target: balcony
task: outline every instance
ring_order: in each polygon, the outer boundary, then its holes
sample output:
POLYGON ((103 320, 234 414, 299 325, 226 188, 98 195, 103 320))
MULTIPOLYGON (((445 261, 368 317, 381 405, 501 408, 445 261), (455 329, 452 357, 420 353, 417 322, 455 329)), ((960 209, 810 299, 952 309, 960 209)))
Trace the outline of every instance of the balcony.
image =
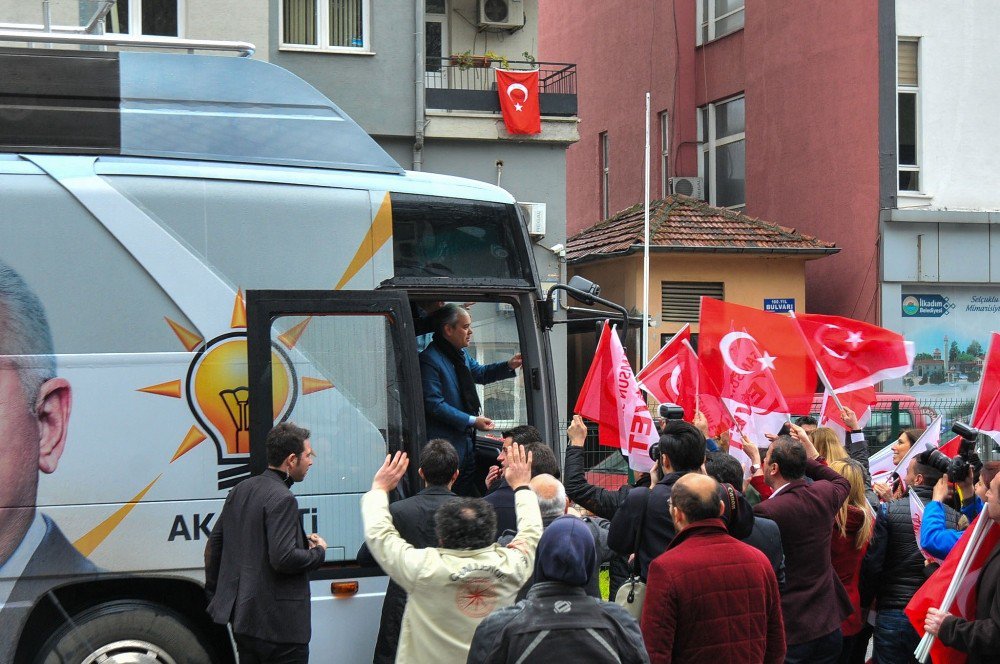
MULTIPOLYGON (((425 79, 426 85, 425 95, 426 108, 445 111, 500 113, 494 68, 499 63, 481 59, 476 61, 476 65, 459 65, 449 58, 427 58, 425 79)), ((539 99, 541 115, 568 118, 577 115, 576 65, 564 63, 509 61, 506 67, 511 70, 524 70, 537 68, 539 72, 539 99)))

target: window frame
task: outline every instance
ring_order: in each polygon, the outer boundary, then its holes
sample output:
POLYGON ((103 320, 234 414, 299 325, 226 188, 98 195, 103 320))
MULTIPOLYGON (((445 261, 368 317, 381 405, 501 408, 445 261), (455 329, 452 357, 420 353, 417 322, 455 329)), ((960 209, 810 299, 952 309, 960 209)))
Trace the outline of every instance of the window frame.
POLYGON ((743 29, 745 24, 745 1, 739 8, 720 15, 715 15, 715 0, 699 0, 696 4, 696 12, 697 16, 696 25, 696 45, 700 46, 743 29), (719 21, 742 12, 744 16, 744 21, 739 27, 720 34, 716 33, 716 26, 719 21), (706 6, 708 11, 706 16, 706 6))
MULTIPOLYGON (((696 119, 699 144, 698 159, 698 171, 704 182, 706 191, 706 200, 710 205, 717 206, 717 193, 716 170, 718 161, 716 154, 718 148, 742 141, 746 142, 745 111, 745 92, 731 97, 707 104, 696 109, 697 114, 696 119), (716 138, 716 111, 718 107, 741 99, 744 99, 744 131, 721 138, 716 138)), ((730 209, 741 209, 745 207, 746 203, 744 191, 744 200, 740 203, 723 207, 730 209)), ((746 179, 745 148, 744 147, 744 183, 746 179)))
POLYGON ((187 0, 173 0, 176 4, 177 20, 177 35, 147 35, 142 30, 142 8, 143 0, 118 0, 118 2, 127 2, 129 19, 126 33, 113 32, 108 29, 109 23, 105 17, 105 32, 109 34, 121 35, 126 34, 130 36, 162 37, 164 36, 168 37, 175 36, 179 38, 184 38, 186 31, 186 26, 185 21, 187 0))
POLYGON ((602 221, 610 217, 610 146, 609 131, 599 132, 599 161, 600 173, 601 219, 602 221))
POLYGON ((921 39, 917 37, 898 37, 896 47, 896 114, 895 121, 896 143, 896 164, 897 168, 896 187, 897 193, 902 195, 923 194, 924 179, 922 175, 922 142, 920 138, 921 114, 920 77, 921 53, 921 39), (900 138, 900 112, 899 97, 904 94, 912 95, 914 99, 914 158, 915 164, 902 164, 900 160, 899 142, 900 138), (916 43, 916 84, 902 84, 899 80, 899 47, 902 42, 916 43), (901 189, 900 177, 903 172, 916 173, 917 179, 917 189, 901 189))
POLYGON ((664 198, 670 194, 669 185, 669 168, 670 146, 669 121, 669 112, 666 110, 659 112, 660 136, 660 158, 661 180, 661 194, 664 198))
POLYGON ((284 20, 284 0, 278 0, 278 11, 279 51, 293 51, 317 53, 374 55, 371 30, 371 16, 372 0, 360 0, 362 13, 362 47, 331 46, 330 42, 329 19, 329 0, 316 0, 317 45, 287 43, 283 42, 285 29, 284 20))

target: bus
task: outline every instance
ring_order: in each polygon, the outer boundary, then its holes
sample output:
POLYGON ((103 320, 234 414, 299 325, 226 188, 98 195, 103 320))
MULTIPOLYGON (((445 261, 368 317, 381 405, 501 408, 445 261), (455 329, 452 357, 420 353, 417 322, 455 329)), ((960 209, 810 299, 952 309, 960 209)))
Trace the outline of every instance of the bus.
MULTIPOLYGON (((316 461, 306 480, 295 487, 306 532, 320 532, 329 544, 324 565, 311 575, 313 650, 330 662, 370 662, 387 577, 355 562, 363 538, 359 501, 388 451, 404 450, 416 457, 426 432, 418 363, 422 314, 443 300, 469 304, 475 331, 470 351, 483 364, 522 353, 525 363, 514 378, 479 389, 485 410, 501 428, 530 422, 553 442, 559 434, 546 307, 523 218, 511 194, 497 187, 468 179, 405 171, 328 98, 284 69, 251 58, 183 53, 4 47, 0 52, 0 306, 0 616, 0 662, 234 662, 231 635, 205 615, 204 552, 208 536, 230 487, 265 468, 263 437, 276 422, 293 421, 311 429, 316 461)), ((411 464, 402 495, 417 488, 416 464, 411 464)))

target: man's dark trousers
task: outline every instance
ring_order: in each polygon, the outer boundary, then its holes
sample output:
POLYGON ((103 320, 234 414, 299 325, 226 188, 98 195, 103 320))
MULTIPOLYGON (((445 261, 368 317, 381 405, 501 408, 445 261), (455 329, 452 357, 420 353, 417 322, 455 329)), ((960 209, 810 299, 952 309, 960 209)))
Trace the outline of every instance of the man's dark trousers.
POLYGON ((843 641, 842 633, 839 628, 829 634, 807 642, 794 645, 788 645, 784 664, 834 664, 838 661, 843 641))
POLYGON ((240 634, 234 634, 238 652, 240 664, 307 664, 309 660, 309 646, 305 644, 279 643, 271 642, 240 634))

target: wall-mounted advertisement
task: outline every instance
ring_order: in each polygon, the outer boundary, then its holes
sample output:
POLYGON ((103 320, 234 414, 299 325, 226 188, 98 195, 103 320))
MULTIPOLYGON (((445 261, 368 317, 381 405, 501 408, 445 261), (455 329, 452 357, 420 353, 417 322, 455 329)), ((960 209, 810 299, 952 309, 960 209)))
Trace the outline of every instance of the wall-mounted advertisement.
POLYGON ((978 390, 990 333, 1000 328, 1000 287, 938 287, 922 285, 903 287, 899 303, 900 330, 908 340, 914 342, 916 354, 913 369, 901 382, 900 389, 922 399, 974 400, 978 390))

